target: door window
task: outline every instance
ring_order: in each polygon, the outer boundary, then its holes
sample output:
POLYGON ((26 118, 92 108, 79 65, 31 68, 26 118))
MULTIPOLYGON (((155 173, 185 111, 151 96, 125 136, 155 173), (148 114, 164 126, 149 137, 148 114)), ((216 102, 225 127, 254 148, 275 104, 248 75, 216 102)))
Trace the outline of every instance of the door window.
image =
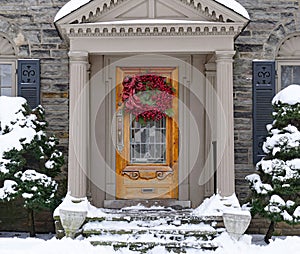
POLYGON ((166 119, 164 118, 159 121, 150 121, 143 125, 135 120, 132 116, 131 118, 130 141, 130 160, 132 164, 139 163, 143 163, 162 164, 166 163, 166 119))

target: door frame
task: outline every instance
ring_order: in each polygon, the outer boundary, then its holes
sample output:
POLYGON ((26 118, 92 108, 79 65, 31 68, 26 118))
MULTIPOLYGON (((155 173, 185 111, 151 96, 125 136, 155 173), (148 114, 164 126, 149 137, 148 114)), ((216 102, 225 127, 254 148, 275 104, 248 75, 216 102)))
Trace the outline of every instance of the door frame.
POLYGON ((179 136, 178 121, 178 68, 174 67, 142 67, 116 67, 116 73, 117 77, 116 92, 117 127, 117 139, 121 138, 116 145, 116 176, 117 180, 116 189, 116 195, 117 199, 178 199, 178 134, 179 136), (130 114, 123 111, 123 103, 121 97, 123 88, 122 83, 123 79, 127 76, 148 74, 149 73, 165 76, 170 80, 175 91, 173 102, 172 102, 174 113, 172 118, 166 117, 166 157, 166 161, 162 163, 153 163, 149 162, 143 163, 134 163, 130 161, 131 152, 130 145, 130 133, 131 119, 130 114), (142 191, 147 190, 147 193, 142 191))
POLYGON ((115 171, 116 167, 116 156, 114 142, 116 139, 116 129, 112 126, 116 126, 116 106, 115 108, 116 95, 113 91, 116 83, 116 71, 117 67, 134 67, 138 66, 153 67, 173 67, 178 69, 179 84, 183 84, 179 86, 179 101, 183 101, 178 106, 178 111, 179 141, 178 174, 178 200, 189 200, 189 188, 190 148, 189 144, 193 137, 191 137, 191 130, 196 127, 191 125, 191 118, 189 114, 185 113, 187 109, 183 104, 189 105, 189 93, 186 88, 189 88, 191 83, 192 73, 191 62, 192 64, 192 55, 174 55, 170 56, 164 55, 157 55, 151 54, 149 55, 141 55, 131 56, 127 55, 119 56, 104 56, 105 75, 104 80, 107 97, 105 104, 106 110, 106 114, 105 118, 106 122, 106 137, 105 142, 106 150, 105 159, 106 163, 105 170, 105 184, 106 200, 116 200, 116 175, 115 171))

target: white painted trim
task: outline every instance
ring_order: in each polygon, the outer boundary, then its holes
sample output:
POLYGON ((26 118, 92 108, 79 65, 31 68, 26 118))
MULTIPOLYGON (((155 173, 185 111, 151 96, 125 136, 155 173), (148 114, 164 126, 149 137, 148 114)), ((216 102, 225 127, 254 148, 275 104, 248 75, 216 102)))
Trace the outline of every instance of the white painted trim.
POLYGON ((216 50, 228 49, 233 50, 234 43, 233 41, 233 37, 215 37, 213 40, 210 36, 196 37, 176 37, 174 38, 166 36, 161 38, 157 37, 150 38, 148 37, 130 37, 132 38, 125 37, 126 39, 119 37, 113 38, 77 38, 71 41, 71 50, 76 50, 83 49, 88 51, 91 53, 98 53, 106 55, 119 54, 123 54, 156 53, 173 53, 182 54, 205 53, 213 52, 216 50))
MULTIPOLYGON (((191 74, 190 65, 191 67, 191 57, 182 55, 177 56, 177 61, 174 57, 171 62, 169 57, 160 55, 145 55, 143 56, 133 56, 134 61, 130 61, 124 56, 106 56, 105 59, 106 66, 107 71, 105 73, 105 80, 115 84, 116 80, 116 67, 134 67, 138 66, 151 67, 179 67, 179 82, 185 85, 188 85, 191 74), (107 69, 107 65, 111 66, 107 69)), ((185 152, 182 153, 179 162, 179 200, 189 200, 188 182, 189 168, 189 153, 184 150, 189 148, 189 141, 184 143, 180 149, 185 152)), ((179 126, 184 127, 185 135, 189 136, 189 114, 184 114, 184 109, 182 104, 179 109, 179 126)), ((114 193, 115 197, 116 182, 110 168, 106 168, 106 175, 108 175, 106 182, 106 191, 111 194, 114 193)), ((107 153, 111 154, 106 158, 113 162, 111 166, 115 167, 115 152, 111 141, 106 140, 110 145, 106 148, 107 153)), ((182 87, 179 93, 179 100, 187 101, 189 97, 187 93, 183 93, 182 87)), ((106 118, 109 123, 113 121, 114 107, 112 110, 108 110, 108 115, 112 114, 106 118)), ((115 101, 115 95, 111 92, 108 102, 109 105, 114 105, 115 101)), ((112 199, 111 195, 106 199, 112 199)), ((108 139, 112 140, 109 136, 108 139)))

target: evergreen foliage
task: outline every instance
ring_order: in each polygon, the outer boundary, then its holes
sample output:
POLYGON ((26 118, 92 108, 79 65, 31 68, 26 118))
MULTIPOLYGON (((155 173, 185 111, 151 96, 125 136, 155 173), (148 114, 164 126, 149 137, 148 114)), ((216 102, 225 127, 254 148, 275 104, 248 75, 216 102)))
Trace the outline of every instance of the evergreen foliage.
POLYGON ((262 147, 266 155, 256 166, 258 172, 247 176, 246 178, 250 185, 251 190, 250 205, 253 216, 257 214, 268 219, 271 223, 268 231, 264 240, 268 243, 274 231, 277 222, 285 222, 289 224, 295 224, 300 223, 300 131, 300 102, 292 105, 280 101, 273 105, 274 111, 273 115, 274 121, 272 124, 267 126, 269 134, 266 141, 262 147))
POLYGON ((31 236, 35 236, 34 217, 34 212, 43 209, 53 209, 59 204, 58 189, 58 183, 53 179, 59 174, 64 163, 64 158, 62 153, 57 149, 58 139, 53 136, 49 136, 46 132, 48 124, 45 119, 45 110, 40 106, 32 110, 25 103, 21 109, 23 117, 19 118, 9 126, 6 126, 0 135, 8 135, 13 132, 14 128, 21 128, 21 131, 24 130, 24 136, 18 141, 21 145, 21 150, 14 147, 7 151, 5 151, 0 159, 0 180, 4 186, 0 191, 0 200, 4 201, 8 201, 21 198, 24 202, 24 207, 28 210, 30 231, 31 236), (27 139, 25 130, 31 130, 34 135, 32 139, 27 139))

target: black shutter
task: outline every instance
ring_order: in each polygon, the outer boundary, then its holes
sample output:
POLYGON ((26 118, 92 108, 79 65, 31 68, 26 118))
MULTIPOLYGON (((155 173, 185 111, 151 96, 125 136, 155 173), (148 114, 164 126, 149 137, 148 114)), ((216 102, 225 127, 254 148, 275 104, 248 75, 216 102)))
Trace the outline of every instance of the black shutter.
POLYGON ((267 124, 271 124, 273 120, 272 115, 272 100, 275 95, 275 61, 253 61, 253 163, 255 164, 262 159, 265 155, 262 149, 262 146, 265 140, 268 133, 266 127, 267 124))
POLYGON ((21 59, 23 60, 18 60, 18 96, 24 97, 27 101, 30 107, 33 108, 37 107, 40 103, 40 60, 36 59, 21 59))

